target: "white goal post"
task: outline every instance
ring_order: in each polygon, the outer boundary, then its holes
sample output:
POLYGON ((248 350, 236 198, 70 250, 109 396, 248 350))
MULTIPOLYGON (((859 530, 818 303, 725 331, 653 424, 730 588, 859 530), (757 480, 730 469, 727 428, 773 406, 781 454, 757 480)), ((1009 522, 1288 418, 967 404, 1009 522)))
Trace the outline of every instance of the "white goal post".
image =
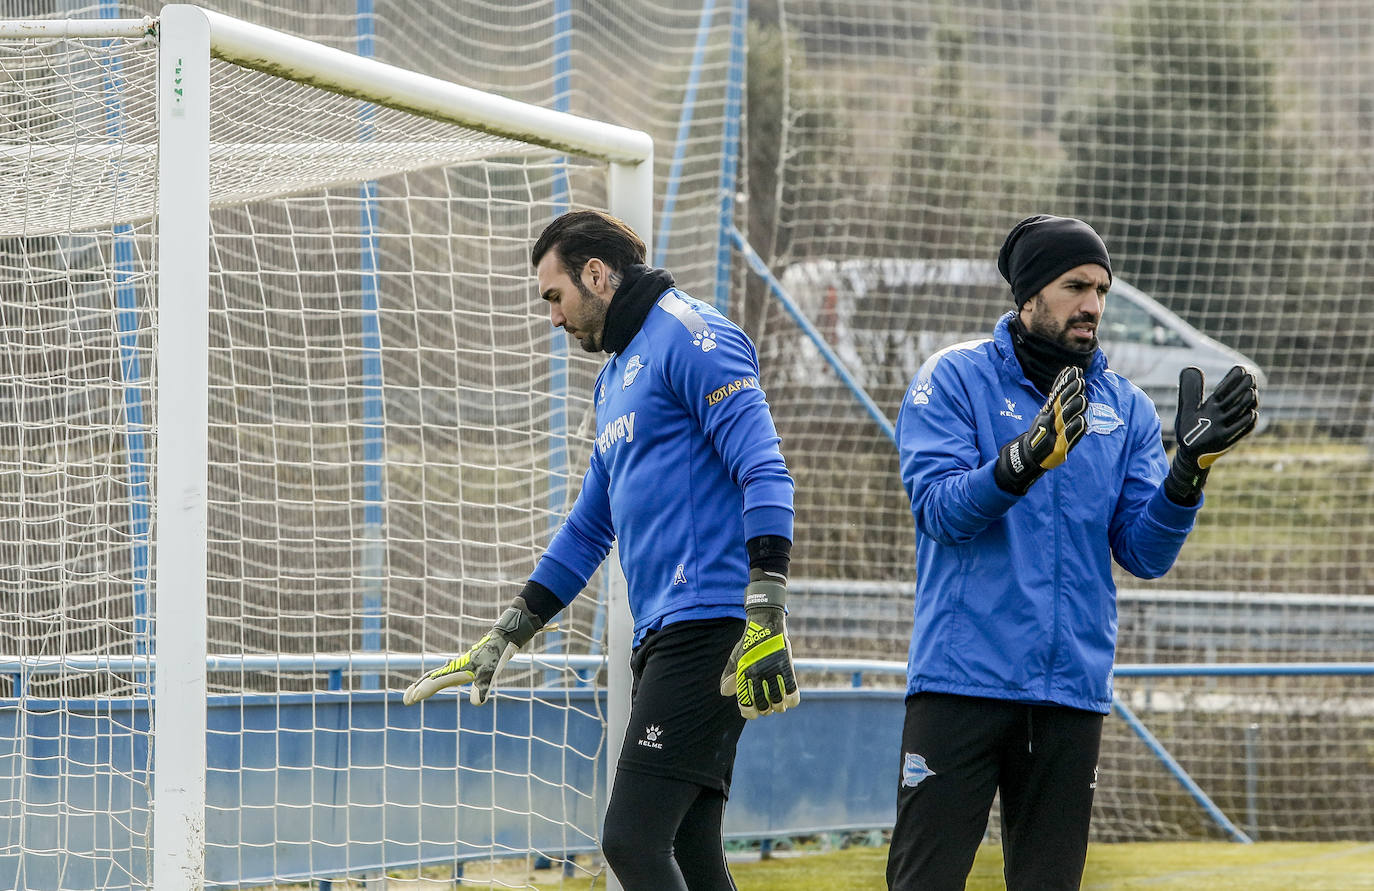
MULTIPOLYGON (((211 565, 212 371, 212 324, 220 324, 211 297, 226 248, 212 241, 212 208, 363 184, 381 177, 475 163, 487 158, 547 158, 552 171, 571 157, 605 166, 604 193, 582 203, 604 206, 653 243, 653 143, 643 132, 529 105, 384 64, 190 5, 168 5, 156 19, 0 22, 0 44, 49 46, 66 41, 125 41, 130 51, 156 46, 156 86, 148 119, 156 135, 111 132, 111 99, 102 99, 105 123, 87 132, 75 127, 0 147, 8 165, 30 166, 0 177, 7 187, 35 192, 19 209, 0 213, 0 238, 55 237, 60 250, 70 248, 70 232, 101 226, 118 240, 130 221, 145 221, 156 297, 155 347, 145 360, 155 368, 151 437, 151 571, 141 575, 155 604, 153 644, 142 651, 115 645, 107 650, 54 647, 10 661, 39 670, 58 671, 64 661, 37 657, 130 655, 128 675, 136 686, 140 666, 154 677, 151 701, 151 879, 158 891, 199 888, 206 882, 207 668, 207 604, 211 578, 222 572, 211 565), (287 114, 252 131, 215 117, 213 75, 224 62, 301 90, 356 99, 358 113, 325 141, 287 114), (40 219, 41 194, 66 188, 67 200, 49 224, 40 219), (386 127, 373 122, 376 109, 398 114, 386 127), (137 187, 155 179, 155 193, 137 187)), ((610 581, 604 617, 606 692, 605 769, 612 772, 629 710, 629 618, 622 584, 610 581)), ((515 267, 524 238, 474 234, 472 245, 444 246, 455 234, 429 229, 398 250, 433 249, 466 256, 491 252, 507 259, 507 279, 530 273, 515 267)), ((500 212, 510 196, 545 185, 519 160, 485 175, 508 193, 489 201, 500 212)), ((516 281, 527 305, 487 309, 496 328, 526 327, 536 294, 516 281)), ((525 469, 504 466, 500 442, 480 459, 494 494, 525 469)), ((506 523, 523 523, 519 545, 526 557, 541 534, 530 512, 506 523)), ((327 388, 313 378, 317 363, 300 378, 302 391, 343 392, 355 383, 345 378, 327 388)), ((551 382, 515 394, 526 402, 562 396, 556 374, 551 382)), ((360 352, 365 363, 381 351, 365 318, 360 352)), ((494 335, 493 366, 523 349, 494 335)), ((226 97, 250 110, 270 85, 226 97)), ((384 242, 364 251, 362 276, 391 248, 384 242)), ((304 549, 329 543, 329 528, 300 535, 304 549)), ((419 305, 398 330, 431 320, 435 315, 419 305)), ((278 234, 262 230, 251 250, 271 250, 278 234)), ((382 401, 382 382, 367 380, 361 398, 382 401)), ((490 412, 507 411, 495 373, 490 412)), ((379 620, 370 613, 362 618, 364 649, 379 620)), ((414 620, 422 625, 441 611, 427 601, 414 620)), ((307 337, 319 318, 306 309, 299 326, 307 337)), ((476 511, 472 494, 454 495, 456 508, 476 511)), ((417 430, 425 417, 427 392, 420 380, 417 430)), ((121 72, 120 63, 100 63, 106 83, 121 72)), ((361 571, 365 581, 386 558, 375 554, 361 571)), ((342 534, 354 542, 377 533, 352 530, 342 534)), ((440 200, 433 206, 437 219, 453 209, 440 200)), ((535 417, 529 442, 544 441, 535 417)), ((461 471, 454 490, 474 487, 461 471)), ((454 448, 461 448, 464 423, 459 418, 454 448)), ((314 112, 307 100, 297 111, 303 120, 314 112)), ((555 212, 568 205, 558 198, 544 203, 555 212)), ((366 439, 380 414, 362 422, 366 439)), ((441 173, 434 177, 447 183, 463 174, 441 173)), ((44 77, 65 68, 48 61, 44 77)), ((359 510, 381 509, 371 496, 359 510)), ((481 273, 451 271, 453 280, 481 273)), ((376 212, 365 197, 362 213, 376 212)), ((328 219, 330 210, 307 209, 328 219)))

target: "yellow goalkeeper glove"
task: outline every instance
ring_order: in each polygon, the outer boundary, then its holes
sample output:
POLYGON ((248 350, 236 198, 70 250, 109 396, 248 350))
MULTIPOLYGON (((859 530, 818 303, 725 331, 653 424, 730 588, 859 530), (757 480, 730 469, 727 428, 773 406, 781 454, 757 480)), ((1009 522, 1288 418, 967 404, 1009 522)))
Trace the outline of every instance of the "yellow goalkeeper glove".
POLYGON ((786 589, 782 581, 759 570, 753 570, 745 595, 746 629, 740 642, 735 647, 719 682, 722 696, 735 696, 742 715, 749 719, 772 713, 780 713, 799 704, 800 694, 792 662, 791 647, 786 635, 784 610, 786 589))
POLYGON ((471 683, 470 700, 473 705, 483 705, 489 696, 496 674, 502 669, 516 651, 525 645, 544 625, 543 621, 528 609, 522 597, 516 597, 491 629, 466 652, 439 668, 429 672, 410 685, 404 695, 404 704, 409 705, 422 701, 443 688, 471 683))
POLYGON ((1077 366, 1068 366, 1061 371, 1052 385, 1048 398, 1033 420, 1028 430, 1002 447, 994 469, 994 479, 1002 491, 1023 496, 1040 476, 1063 463, 1071 450, 1082 438, 1086 430, 1087 403, 1083 373, 1077 366))

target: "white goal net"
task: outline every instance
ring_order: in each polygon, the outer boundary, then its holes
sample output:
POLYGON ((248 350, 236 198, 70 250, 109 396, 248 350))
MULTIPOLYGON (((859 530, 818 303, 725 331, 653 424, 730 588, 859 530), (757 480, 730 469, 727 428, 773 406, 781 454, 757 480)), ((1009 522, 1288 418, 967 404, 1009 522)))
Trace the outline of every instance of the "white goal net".
MULTIPOLYGON (((167 58, 168 16, 114 37, 47 34, 0 40, 0 186, 9 197, 0 210, 0 550, 3 729, 0 733, 0 887, 144 887, 180 838, 154 830, 156 776, 184 754, 168 748, 162 730, 195 714, 164 703, 163 691, 202 680, 206 719, 202 784, 204 857, 181 849, 173 859, 217 887, 376 874, 389 865, 499 877, 512 854, 562 860, 594 850, 604 795, 606 590, 600 577, 535 647, 535 657, 503 673, 501 694, 484 709, 460 708, 452 694, 406 709, 394 691, 480 637, 522 583, 575 494, 586 460, 594 359, 570 352, 538 302, 528 251, 544 225, 570 207, 609 207, 608 164, 434 118, 439 99, 378 97, 433 112, 426 117, 345 95, 319 71, 291 78, 292 53, 273 62, 271 36, 248 29, 217 56, 252 56, 252 39, 268 39, 252 70, 224 59, 167 58), (182 115, 209 63, 208 337, 205 430, 162 411, 168 340, 196 336, 165 327, 167 292, 169 196, 158 180, 169 161, 158 125, 182 115), (163 580, 159 530, 198 496, 159 485, 173 430, 182 442, 204 435, 204 576, 199 585, 163 580), (207 666, 169 660, 158 619, 204 596, 207 666)), ((646 191, 625 187, 618 212, 647 230, 646 191)), ((530 137, 566 147, 573 138, 538 131, 530 137)))
MULTIPOLYGON (((610 119, 654 134, 657 211, 650 252, 694 296, 715 300, 752 335, 799 499, 789 624, 799 659, 905 659, 914 586, 912 526, 891 443, 851 383, 891 419, 918 363, 939 346, 985 332, 1009 303, 990 258, 1015 220, 1040 210, 1083 216, 1105 234, 1120 278, 1159 305, 1114 296, 1107 311, 1112 363, 1178 349, 1176 322, 1242 353, 1262 370, 1265 426, 1218 467, 1197 527, 1169 576, 1150 584, 1119 577, 1119 663, 1367 662, 1373 649, 1374 476, 1369 459, 1374 277, 1368 218, 1374 199, 1364 101, 1374 77, 1362 35, 1374 26, 1366 0, 861 0, 733 0, 436 4, 428 0, 210 0, 216 10, 497 94, 610 119), (727 241, 734 225, 851 378, 845 382, 727 241)), ((445 712, 453 726, 419 727, 418 712, 385 703, 420 666, 485 629, 572 500, 585 458, 588 362, 549 332, 534 303, 525 249, 544 222, 567 206, 614 206, 602 165, 350 99, 219 61, 214 73, 204 561, 208 609, 207 878, 229 885, 269 875, 368 875, 383 861, 408 863, 402 881, 463 865, 468 882, 529 884, 511 862, 588 850, 595 824, 581 727, 596 720, 605 611, 585 594, 546 655, 588 661, 526 668, 494 709, 445 712)), ((158 582, 160 347, 156 41, 136 28, 125 35, 0 41, 0 333, 0 887, 134 885, 151 870, 153 655, 158 582)), ((1117 677, 1122 700, 1235 823, 1262 840, 1364 839, 1372 831, 1369 675, 1117 677)), ((1226 835, 1120 716, 1108 718, 1094 831, 1105 841, 1226 835)), ((159 15, 162 0, 6 0, 1 15, 159 15)), ((1171 421, 1164 363, 1149 389, 1171 421)), ((874 758, 871 787, 883 796, 892 768, 874 758)), ((806 686, 851 681, 849 673, 806 673, 806 686)), ((899 688, 900 675, 873 672, 862 683, 899 688)))

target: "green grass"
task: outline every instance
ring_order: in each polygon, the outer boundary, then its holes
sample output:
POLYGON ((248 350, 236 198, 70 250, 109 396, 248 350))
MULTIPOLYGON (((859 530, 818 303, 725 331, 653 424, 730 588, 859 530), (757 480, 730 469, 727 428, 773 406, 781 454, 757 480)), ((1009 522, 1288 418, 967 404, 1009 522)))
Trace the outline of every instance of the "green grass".
MULTIPOLYGON (((1291 843, 1273 842, 1245 845, 1222 842, 1101 844, 1090 847, 1081 890, 1086 891, 1117 891, 1122 888, 1165 891, 1374 891, 1374 841, 1329 843, 1291 843)), ((886 846, 857 846, 845 850, 799 853, 788 851, 766 861, 755 858, 731 861, 731 871, 740 891, 885 891, 886 846)), ((553 891, 605 889, 604 878, 590 874, 591 863, 581 856, 576 877, 560 877, 558 869, 533 870, 527 858, 470 864, 463 887, 520 888, 553 891)), ((1001 846, 990 844, 980 847, 965 891, 1004 891, 1001 846)), ((414 870, 391 873, 396 886, 418 891, 455 887, 446 867, 426 867, 418 876, 414 870)), ((362 891, 362 880, 338 879, 333 886, 341 891, 362 891)), ((275 886, 282 891, 310 891, 311 885, 275 886)))
MULTIPOLYGON (((1193 891, 1200 889, 1243 889, 1249 891, 1353 891, 1374 888, 1374 843, 1265 843, 1246 845, 1226 843, 1158 843, 1093 845, 1090 849, 1082 885, 1083 891, 1147 888, 1157 891, 1193 891)), ((732 864, 731 869, 740 891, 798 891, 820 889, 843 891, 883 891, 887 847, 862 847, 839 851, 732 864)), ((1003 889, 1001 848, 993 844, 980 847, 966 891, 997 891, 1003 889)))

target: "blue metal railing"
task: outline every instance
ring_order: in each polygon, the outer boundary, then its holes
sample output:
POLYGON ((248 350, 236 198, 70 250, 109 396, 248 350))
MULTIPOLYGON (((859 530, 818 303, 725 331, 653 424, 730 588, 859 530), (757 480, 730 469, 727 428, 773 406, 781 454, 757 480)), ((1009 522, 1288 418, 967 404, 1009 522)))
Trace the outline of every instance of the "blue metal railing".
MULTIPOLYGON (((567 335, 555 329, 552 337, 548 359, 549 448, 548 453, 547 529, 550 540, 561 524, 567 508, 570 472, 568 406, 569 372, 569 349, 567 335)), ((572 17, 571 0, 554 0, 553 37, 553 109, 562 112, 571 112, 572 34, 572 17)), ((551 192, 551 218, 557 218, 571 209, 571 195, 566 157, 560 157, 555 163, 551 192)), ((551 650, 559 650, 566 644, 562 631, 553 630, 546 633, 545 646, 551 650)), ((598 604, 596 620, 604 625, 604 599, 598 604)), ((600 627, 592 639, 600 645, 600 627)), ((554 682, 550 675, 545 681, 554 682)))
POLYGON ((729 300, 731 265, 731 242, 737 231, 734 220, 740 138, 740 126, 743 108, 747 13, 747 0, 733 0, 730 27, 731 36, 726 95, 725 120, 722 144, 720 199, 720 217, 721 223, 718 239, 715 291, 715 306, 723 314, 729 315, 729 300))
MULTIPOLYGON (((518 654, 516 664, 568 671, 564 686, 506 690, 498 708, 465 709, 460 696, 439 696, 424 709, 398 708, 399 690, 346 690, 344 674, 401 673, 408 679, 445 658, 418 654, 360 652, 320 654, 214 654, 205 661, 210 673, 326 673, 328 689, 287 693, 235 692, 210 696, 211 727, 207 738, 218 854, 213 869, 221 881, 240 888, 251 877, 275 878, 362 875, 392 865, 488 858, 493 850, 590 851, 597 819, 591 798, 603 794, 594 777, 597 752, 605 750, 599 692, 578 687, 571 672, 595 671, 605 663, 600 655, 518 654), (587 802, 573 817, 583 835, 535 838, 517 813, 499 827, 506 840, 485 838, 491 827, 479 814, 471 844, 457 848, 406 835, 420 811, 441 822, 451 819, 456 800, 427 798, 418 785, 425 770, 491 772, 501 751, 522 766, 526 755, 545 759, 529 771, 560 777, 575 766, 571 784, 587 802), (275 845, 272 820, 309 818, 322 834, 275 845), (522 740, 512 747, 454 744, 463 732, 522 740), (340 830, 333 817, 356 808, 358 833, 340 830), (356 767, 370 778, 356 787, 336 782, 356 767), (385 775, 385 795, 378 796, 377 775, 385 775), (524 737, 547 744, 529 749, 524 737), (576 756, 569 760, 555 754, 562 748, 576 756), (381 832, 397 819, 395 833, 381 832)), ((856 690, 813 688, 807 694, 813 707, 757 724, 742 744, 729 832, 756 838, 890 826, 890 802, 871 793, 902 719, 904 684, 856 690), (808 783, 794 788, 778 774, 778 751, 791 751, 796 764, 826 765, 808 783), (797 741, 825 736, 852 757, 838 761, 797 741)), ((148 701, 134 696, 59 700, 24 696, 27 677, 65 672, 153 672, 157 656, 0 657, 0 676, 10 675, 18 698, 0 698, 0 716, 22 715, 23 760, 7 764, 33 778, 36 800, 73 800, 98 815, 105 787, 85 774, 69 787, 49 748, 62 737, 76 764, 100 764, 104 747, 139 765, 147 744, 148 701)), ((1117 677, 1374 676, 1374 662, 1120 665, 1117 677)), ((1253 839, 1218 807, 1127 705, 1119 699, 1113 709, 1217 825, 1238 843, 1253 839)), ((893 660, 798 659, 799 671, 904 677, 906 666, 893 660)), ((534 795, 516 767, 492 774, 503 796, 534 795)), ((105 826, 98 817, 73 838, 74 850, 92 850, 105 826)), ((490 786, 482 782, 465 788, 466 813, 479 813, 490 786)), ((37 811, 10 817, 10 832, 23 820, 46 832, 54 818, 37 811)), ((110 787, 137 797, 146 784, 137 771, 110 787)), ((1257 825, 1255 791, 1247 785, 1249 825, 1257 825)))
MULTIPOLYGON (((714 15, 715 0, 705 0, 702 7, 697 32, 697 38, 682 101, 672 161, 664 189, 663 203, 657 227, 657 239, 652 261, 655 266, 662 267, 666 265, 682 171, 687 150, 689 133, 695 114, 700 77, 711 30, 711 21, 714 15)), ((722 227, 727 224, 722 218, 722 227)))
MULTIPOLYGON (((380 650, 382 646, 382 614, 385 552, 384 541, 384 497, 383 485, 385 444, 380 323, 380 287, 378 229, 378 186, 374 179, 360 185, 360 264, 362 343, 363 493, 364 512, 362 554, 362 647, 366 650, 380 650)), ((372 0, 356 0, 356 31, 358 55, 368 59, 375 55, 375 17, 372 0)), ((374 139, 376 106, 365 102, 358 106, 358 141, 365 142, 374 139)), ((364 688, 378 688, 381 679, 372 673, 362 678, 364 688)))
MULTIPOLYGON (((437 667, 450 660, 450 655, 377 652, 294 654, 212 654, 207 657, 207 672, 255 672, 318 673, 334 671, 357 673, 390 670, 410 673, 437 667)), ((1279 662, 1273 663, 1216 663, 1118 664, 1112 672, 1118 678, 1265 676, 1374 676, 1374 662, 1279 662)), ((16 689, 23 690, 22 680, 31 675, 96 672, 123 673, 147 671, 156 667, 156 657, 122 655, 0 656, 0 675, 19 679, 16 689)), ((905 676, 907 663, 887 660, 798 658, 793 662, 798 671, 807 672, 892 676, 905 676)), ((515 653, 510 664, 576 671, 599 668, 606 661, 603 655, 560 653, 515 653)))
POLYGON ((1113 709, 1125 722, 1201 807, 1215 823, 1235 841, 1247 844, 1252 843, 1252 839, 1238 828, 1232 822, 1173 757, 1167 749, 1125 703, 1118 697, 1113 698, 1113 709))
MULTIPOLYGON (((132 617, 135 653, 141 655, 152 652, 152 626, 149 611, 149 585, 151 522, 150 466, 148 456, 148 430, 144 410, 146 398, 139 347, 139 295, 134 279, 137 265, 133 229, 128 223, 114 226, 113 237, 118 336, 125 419, 130 490, 129 503, 131 562, 133 577, 132 617)), ((112 143, 120 143, 124 137, 122 59, 113 55, 104 67, 103 83, 106 137, 112 143)), ((113 0, 101 0, 98 16, 103 19, 119 18, 119 4, 113 0)), ((113 174, 116 189, 123 175, 117 168, 113 174)), ((148 678, 142 675, 135 680, 141 686, 146 686, 148 678)), ((106 48, 116 41, 103 41, 106 48)))

